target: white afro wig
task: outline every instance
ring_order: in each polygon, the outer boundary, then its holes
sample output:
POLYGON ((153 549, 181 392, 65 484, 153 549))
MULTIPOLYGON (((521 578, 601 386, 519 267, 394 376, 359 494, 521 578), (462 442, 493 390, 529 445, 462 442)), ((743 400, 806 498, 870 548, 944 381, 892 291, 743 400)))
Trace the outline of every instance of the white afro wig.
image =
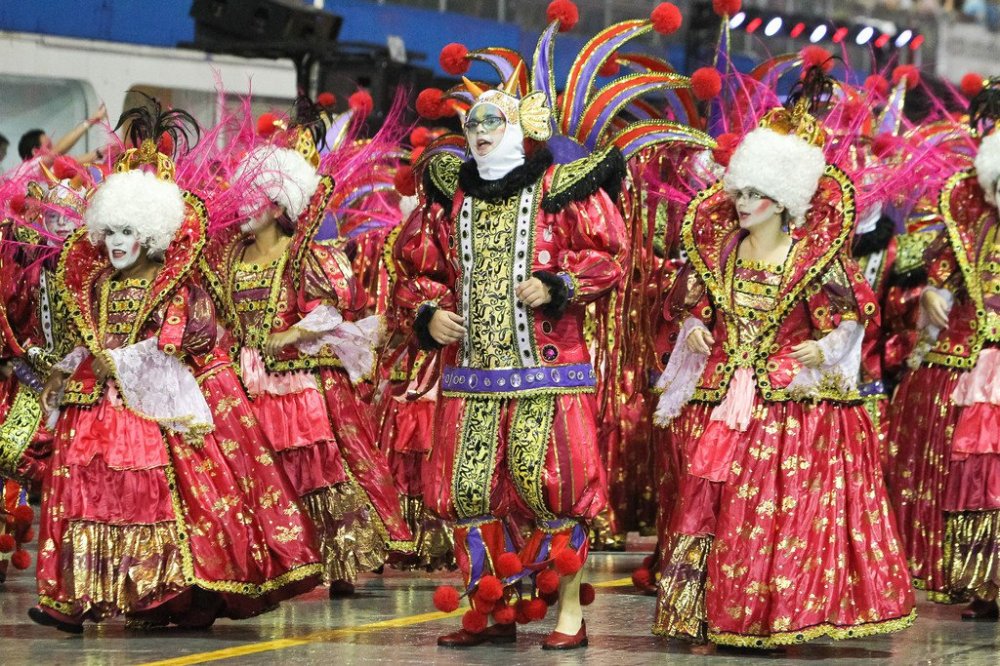
POLYGON ((979 183, 988 197, 993 198, 996 185, 1000 177, 1000 133, 994 132, 983 139, 976 156, 974 163, 979 183))
POLYGON ((180 188, 174 182, 162 180, 150 172, 134 170, 123 173, 112 174, 98 187, 84 215, 84 221, 88 228, 91 241, 94 245, 101 244, 108 229, 133 228, 150 257, 161 257, 185 219, 185 205, 180 188))
POLYGON ((727 190, 736 191, 746 188, 754 188, 785 207, 793 218, 802 218, 808 210, 826 166, 824 153, 821 149, 796 136, 781 134, 767 128, 758 128, 748 134, 733 153, 724 182, 727 190))
POLYGON ((320 177, 314 167, 299 153, 291 149, 262 146, 249 153, 243 160, 239 169, 240 178, 249 171, 253 174, 253 183, 269 200, 284 208, 293 221, 297 220, 306 209, 310 200, 320 183, 320 177))

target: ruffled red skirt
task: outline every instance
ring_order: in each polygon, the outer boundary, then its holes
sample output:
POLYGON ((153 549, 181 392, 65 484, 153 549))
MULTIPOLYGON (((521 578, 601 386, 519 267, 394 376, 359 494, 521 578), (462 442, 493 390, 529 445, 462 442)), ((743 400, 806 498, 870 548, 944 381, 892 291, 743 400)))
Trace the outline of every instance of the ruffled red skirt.
MULTIPOLYGON (((664 558, 655 632, 728 644, 761 647, 799 642, 827 634, 840 638, 897 630, 911 623, 915 599, 887 499, 878 455, 877 436, 862 405, 845 406, 832 403, 765 402, 757 395, 748 431, 739 434, 735 447, 719 446, 718 451, 732 451, 725 480, 717 483, 684 472, 664 558), (707 629, 703 634, 675 630, 700 624, 707 629), (689 603, 702 594, 704 603, 689 603)), ((694 445, 709 426, 713 406, 697 403, 687 406, 670 428, 670 436, 689 468, 694 445)))

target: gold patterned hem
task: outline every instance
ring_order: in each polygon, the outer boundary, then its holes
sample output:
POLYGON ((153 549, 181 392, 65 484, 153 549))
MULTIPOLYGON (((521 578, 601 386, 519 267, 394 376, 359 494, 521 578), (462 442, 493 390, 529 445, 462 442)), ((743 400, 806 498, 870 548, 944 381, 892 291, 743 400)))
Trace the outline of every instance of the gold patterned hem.
POLYGON ((804 643, 826 636, 836 640, 857 639, 900 631, 912 625, 916 618, 916 609, 912 609, 909 614, 895 619, 845 626, 824 623, 792 632, 775 633, 768 636, 756 636, 710 631, 707 638, 712 642, 721 645, 764 649, 804 643))
POLYGON ((943 543, 943 564, 945 588, 942 592, 943 601, 929 597, 937 603, 957 603, 967 600, 985 588, 996 588, 1000 582, 1000 557, 997 553, 1000 546, 1000 510, 947 513, 945 533, 943 543))
POLYGON ((403 515, 413 535, 413 556, 404 556, 397 566, 402 569, 421 569, 429 571, 439 569, 455 569, 453 530, 450 525, 435 516, 426 506, 421 497, 403 496, 402 501, 403 515))
MULTIPOLYGON (((116 525, 71 520, 67 525, 58 553, 61 579, 40 581, 41 587, 59 596, 43 595, 40 602, 68 616, 85 614, 95 621, 154 605, 188 588, 183 569, 183 560, 178 533, 173 523, 163 523, 136 525, 116 525)), ((50 542, 42 546, 44 550, 54 549, 55 545, 50 542)))
POLYGON ((316 527, 322 561, 323 579, 326 584, 336 580, 353 582, 361 571, 372 571, 382 566, 388 558, 389 549, 384 536, 385 530, 377 513, 371 508, 363 491, 355 482, 349 481, 312 492, 302 497, 302 504, 316 527))
POLYGON ((664 552, 665 562, 659 583, 656 612, 652 632, 657 635, 704 644, 707 638, 707 614, 705 604, 706 564, 715 537, 709 536, 675 535, 671 540, 670 548, 664 552))

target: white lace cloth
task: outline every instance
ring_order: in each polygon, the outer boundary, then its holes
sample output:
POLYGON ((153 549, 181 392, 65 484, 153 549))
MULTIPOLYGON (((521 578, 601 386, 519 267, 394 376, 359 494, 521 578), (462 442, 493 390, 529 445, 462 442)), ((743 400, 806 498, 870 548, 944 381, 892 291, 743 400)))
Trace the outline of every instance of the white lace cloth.
POLYGON ((683 323, 668 363, 656 384, 656 388, 662 391, 654 415, 654 423, 662 427, 666 426, 679 415, 680 411, 692 398, 705 368, 708 356, 691 350, 687 345, 687 339, 695 329, 708 330, 699 319, 691 317, 683 323))
POLYGON ((860 369, 864 328, 860 323, 854 320, 845 320, 835 329, 817 341, 823 353, 824 361, 818 368, 803 367, 786 388, 791 392, 808 395, 815 394, 821 386, 834 386, 845 392, 856 390, 860 369))
POLYGON ((162 427, 179 433, 206 432, 213 430, 213 416, 197 381, 188 368, 176 358, 159 350, 154 337, 133 345, 107 351, 116 366, 116 382, 120 395, 129 409, 144 417, 155 421, 162 427))
POLYGON ((375 363, 375 349, 382 335, 383 325, 381 316, 374 315, 356 322, 346 322, 338 309, 328 305, 320 305, 294 326, 313 335, 312 339, 298 343, 297 347, 302 352, 311 356, 318 354, 324 347, 330 347, 344 366, 351 380, 355 384, 373 375, 375 363))
POLYGON ((77 346, 59 362, 53 366, 53 370, 58 371, 66 375, 72 375, 83 361, 89 356, 89 352, 84 346, 77 346))

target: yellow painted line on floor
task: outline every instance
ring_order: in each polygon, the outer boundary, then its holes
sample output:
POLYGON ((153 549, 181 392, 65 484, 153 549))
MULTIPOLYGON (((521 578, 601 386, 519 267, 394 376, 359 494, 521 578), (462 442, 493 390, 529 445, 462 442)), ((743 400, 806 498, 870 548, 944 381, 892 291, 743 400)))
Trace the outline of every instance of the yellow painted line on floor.
MULTIPOLYGON (((349 627, 321 631, 295 638, 281 639, 248 644, 241 646, 145 663, 139 666, 186 666, 236 658, 248 655, 297 647, 316 642, 337 640, 351 636, 410 626, 450 618, 462 616, 464 609, 449 613, 431 612, 349 627)), ((623 578, 594 584, 594 588, 607 588, 631 585, 631 578, 623 578)))

